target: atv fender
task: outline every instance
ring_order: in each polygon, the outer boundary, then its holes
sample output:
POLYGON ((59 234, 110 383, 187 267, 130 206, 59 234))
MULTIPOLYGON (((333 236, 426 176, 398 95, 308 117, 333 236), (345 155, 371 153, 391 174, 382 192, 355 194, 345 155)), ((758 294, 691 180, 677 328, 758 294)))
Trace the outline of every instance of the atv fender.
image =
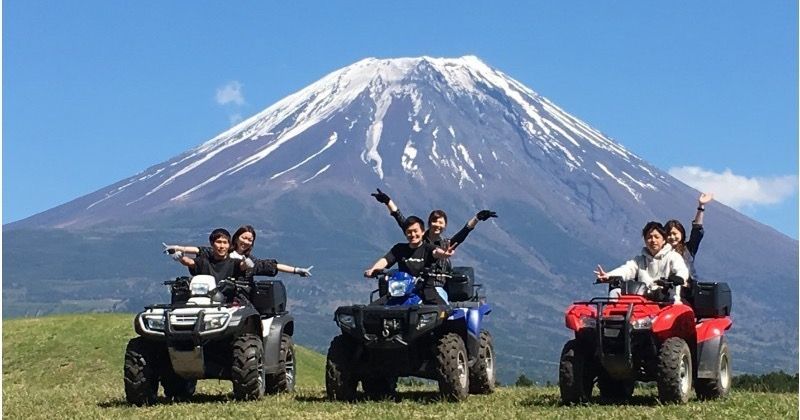
POLYGON ((706 379, 713 379, 717 378, 719 364, 720 348, 722 344, 725 331, 729 329, 732 325, 732 321, 728 318, 715 318, 713 319, 707 319, 699 323, 696 328, 697 332, 697 367, 696 374, 697 378, 706 379))
POLYGON ((662 342, 671 337, 680 337, 684 339, 689 343, 695 341, 690 339, 695 333, 695 321, 693 311, 689 306, 682 304, 676 304, 667 307, 660 311, 653 321, 652 326, 652 333, 662 342))
POLYGON ((706 379, 715 379, 717 376, 717 371, 719 364, 720 347, 722 344, 723 335, 719 335, 702 342, 698 342, 697 347, 697 369, 696 374, 697 378, 706 379))
POLYGON ((279 372, 281 368, 280 363, 280 348, 282 335, 285 334, 292 336, 294 328, 294 321, 292 315, 286 315, 276 316, 262 321, 262 324, 265 325, 264 336, 264 344, 263 353, 264 369, 267 374, 273 374, 279 372))
POLYGON ((231 314, 231 319, 229 323, 229 329, 239 335, 250 332, 260 335, 262 333, 260 323, 251 321, 254 319, 257 320, 260 318, 258 311, 250 305, 246 306, 243 306, 231 314))
POLYGON ((583 324, 580 317, 584 317, 597 318, 597 311, 595 306, 572 304, 567 310, 565 314, 565 323, 567 328, 577 332, 583 328, 583 324))
POLYGON ((485 315, 489 314, 492 310, 490 304, 481 304, 480 306, 474 307, 470 307, 456 308, 448 319, 448 322, 462 320, 465 322, 457 322, 458 327, 454 330, 461 336, 465 343, 468 355, 469 365, 472 366, 477 359, 480 347, 480 335, 482 320, 485 315))
POLYGON ((697 324, 696 328, 697 342, 699 343, 717 338, 723 335, 725 331, 731 327, 732 321, 728 318, 716 318, 712 319, 707 319, 697 324))

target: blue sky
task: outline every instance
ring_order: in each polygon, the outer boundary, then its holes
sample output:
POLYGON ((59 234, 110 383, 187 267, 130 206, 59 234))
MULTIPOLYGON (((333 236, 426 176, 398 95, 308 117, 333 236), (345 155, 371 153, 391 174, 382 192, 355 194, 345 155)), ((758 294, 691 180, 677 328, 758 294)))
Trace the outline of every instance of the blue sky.
POLYGON ((578 2, 349 1, 235 2, 203 1, 31 1, 3 2, 3 217, 3 224, 30 216, 125 178, 196 145, 332 71, 366 57, 440 56, 451 57, 474 54, 618 141, 639 156, 696 187, 713 191, 726 203, 792 237, 798 238, 798 55, 797 1, 578 2))

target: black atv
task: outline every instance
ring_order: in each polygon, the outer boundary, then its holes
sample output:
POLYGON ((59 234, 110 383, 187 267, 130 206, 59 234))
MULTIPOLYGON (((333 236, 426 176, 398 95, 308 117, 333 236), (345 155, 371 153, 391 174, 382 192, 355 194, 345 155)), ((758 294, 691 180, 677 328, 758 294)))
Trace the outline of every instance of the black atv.
POLYGON ((286 309, 286 291, 282 281, 222 280, 218 285, 213 276, 198 275, 191 278, 183 277, 163 283, 171 288, 172 303, 147 306, 134 320, 135 329, 139 336, 130 340, 127 346, 124 363, 124 378, 126 401, 138 405, 155 403, 159 382, 169 400, 185 400, 193 396, 197 379, 223 379, 232 381, 234 398, 243 400, 260 398, 266 393, 293 392, 296 374, 293 340, 294 320, 286 309))
POLYGON ((480 285, 473 285, 474 274, 470 267, 456 268, 446 283, 450 301, 450 306, 427 305, 422 303, 419 294, 419 284, 422 280, 394 270, 375 273, 380 277, 379 289, 372 293, 370 305, 341 306, 336 310, 334 319, 343 332, 333 339, 328 350, 326 369, 326 395, 333 400, 353 401, 356 397, 356 391, 359 381, 368 398, 378 399, 396 396, 397 377, 412 376, 437 380, 441 396, 452 401, 463 400, 470 393, 491 393, 495 385, 495 360, 492 338, 488 331, 481 329, 482 318, 491 312, 491 308, 479 294, 480 285), (372 299, 378 291, 384 298, 378 303, 372 299))

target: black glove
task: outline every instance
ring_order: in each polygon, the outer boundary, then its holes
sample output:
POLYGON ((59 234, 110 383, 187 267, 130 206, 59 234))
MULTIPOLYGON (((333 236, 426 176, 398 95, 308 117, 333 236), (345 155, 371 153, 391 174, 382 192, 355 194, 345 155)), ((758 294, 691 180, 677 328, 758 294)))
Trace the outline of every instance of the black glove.
POLYGON ((387 194, 383 193, 380 189, 377 189, 377 193, 372 193, 371 196, 372 196, 379 202, 383 204, 388 204, 391 199, 390 198, 387 194))
POLYGON ((494 218, 498 217, 496 212, 489 210, 482 210, 477 213, 476 218, 481 221, 485 221, 489 219, 490 218, 494 218))

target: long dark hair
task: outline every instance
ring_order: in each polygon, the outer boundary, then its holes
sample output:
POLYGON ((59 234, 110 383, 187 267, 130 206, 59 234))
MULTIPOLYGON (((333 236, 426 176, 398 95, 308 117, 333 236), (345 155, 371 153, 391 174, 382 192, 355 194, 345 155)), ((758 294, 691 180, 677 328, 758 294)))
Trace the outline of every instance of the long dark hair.
POLYGON ((686 248, 686 235, 684 226, 678 221, 673 219, 666 222, 665 229, 668 235, 672 228, 676 228, 681 234, 681 240, 678 244, 673 247, 678 253, 683 254, 686 248))
POLYGON ((428 225, 430 226, 434 220, 438 219, 439 218, 443 218, 445 222, 446 225, 447 223, 447 217, 446 213, 442 210, 438 209, 432 211, 429 215, 428 220, 428 225))
POLYGON ((243 225, 237 229, 232 238, 231 252, 236 250, 239 237, 243 234, 247 232, 251 233, 253 236, 253 243, 249 249, 245 251, 245 256, 249 257, 254 246, 256 237, 256 233, 254 228, 250 225, 243 225))

